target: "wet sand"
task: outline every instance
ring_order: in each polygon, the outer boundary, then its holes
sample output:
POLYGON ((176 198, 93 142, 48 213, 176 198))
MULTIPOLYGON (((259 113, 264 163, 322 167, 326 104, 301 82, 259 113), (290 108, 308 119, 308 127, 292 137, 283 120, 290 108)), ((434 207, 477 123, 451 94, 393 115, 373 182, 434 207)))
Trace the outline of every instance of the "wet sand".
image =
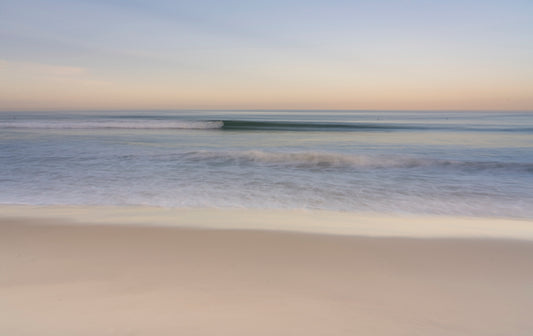
POLYGON ((533 243, 527 240, 513 239, 373 237, 254 230, 131 226, 114 223, 89 225, 91 218, 86 218, 86 224, 44 216, 40 218, 0 218, 0 335, 329 335, 530 335, 533 330, 533 243))

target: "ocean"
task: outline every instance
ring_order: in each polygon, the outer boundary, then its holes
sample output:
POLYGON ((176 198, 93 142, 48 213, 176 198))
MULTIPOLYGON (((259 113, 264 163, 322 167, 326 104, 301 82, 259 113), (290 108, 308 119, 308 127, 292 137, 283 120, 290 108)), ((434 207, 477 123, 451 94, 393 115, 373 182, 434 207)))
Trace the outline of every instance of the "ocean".
POLYGON ((533 218, 533 112, 318 111, 135 111, 81 112, 0 112, 0 204, 59 205, 149 206, 179 208, 320 209, 326 210, 388 214, 443 215, 484 217, 533 218))

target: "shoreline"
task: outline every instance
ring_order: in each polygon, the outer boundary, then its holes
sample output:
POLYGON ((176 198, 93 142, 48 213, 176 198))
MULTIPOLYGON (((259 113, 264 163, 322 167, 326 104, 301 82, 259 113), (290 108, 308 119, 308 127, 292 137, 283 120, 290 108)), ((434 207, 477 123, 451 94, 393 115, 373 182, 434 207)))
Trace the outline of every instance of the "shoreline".
POLYGON ((0 310, 0 335, 129 335, 133 334, 186 335, 356 335, 424 334, 430 335, 529 335, 533 327, 529 314, 533 309, 533 245, 530 241, 457 238, 424 239, 401 237, 373 237, 253 230, 239 230, 129 225, 88 225, 50 218, 32 219, 0 219, 0 310))
POLYGON ((0 205, 0 219, 40 220, 44 219, 68 223, 67 225, 104 225, 189 228, 203 229, 269 231, 350 236, 375 237, 445 238, 507 239, 533 241, 533 219, 509 218, 441 216, 435 215, 398 215, 367 213, 359 213, 319 210, 306 210, 211 208, 166 208, 146 206, 54 206, 18 205, 0 205))

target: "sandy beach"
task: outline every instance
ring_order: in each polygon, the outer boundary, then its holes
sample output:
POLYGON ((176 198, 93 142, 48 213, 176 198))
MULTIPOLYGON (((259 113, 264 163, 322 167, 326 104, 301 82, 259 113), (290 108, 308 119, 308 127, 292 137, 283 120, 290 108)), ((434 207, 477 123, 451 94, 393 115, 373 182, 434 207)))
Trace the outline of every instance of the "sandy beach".
POLYGON ((0 336, 533 336, 533 0, 487 1, 174 1, 0 0, 0 336))
POLYGON ((530 335, 533 330, 533 244, 529 240, 510 239, 374 237, 253 230, 202 229, 116 225, 84 225, 62 218, 48 218, 43 211, 42 219, 4 218, 0 219, 0 335, 329 335, 530 335))

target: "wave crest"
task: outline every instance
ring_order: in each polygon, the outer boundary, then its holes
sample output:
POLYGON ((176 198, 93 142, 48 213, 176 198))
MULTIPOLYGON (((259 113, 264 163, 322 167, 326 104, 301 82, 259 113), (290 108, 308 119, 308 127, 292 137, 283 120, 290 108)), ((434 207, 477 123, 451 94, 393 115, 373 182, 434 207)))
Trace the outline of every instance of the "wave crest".
POLYGON ((72 121, 13 121, 0 123, 0 128, 31 129, 220 129, 225 124, 221 121, 201 121, 155 120, 124 120, 72 121))

